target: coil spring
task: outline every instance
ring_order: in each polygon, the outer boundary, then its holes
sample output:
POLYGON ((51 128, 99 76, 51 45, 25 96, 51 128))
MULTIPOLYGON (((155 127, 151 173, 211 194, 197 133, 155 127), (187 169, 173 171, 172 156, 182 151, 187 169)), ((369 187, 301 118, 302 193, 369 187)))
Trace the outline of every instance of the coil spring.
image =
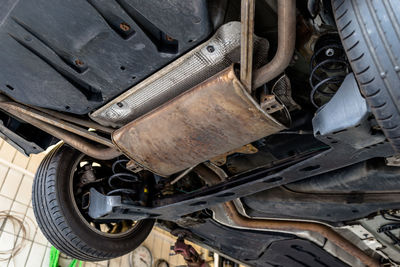
POLYGON ((338 42, 330 40, 329 44, 324 45, 316 50, 311 59, 310 66, 311 74, 310 72, 309 82, 311 87, 310 102, 318 109, 321 105, 316 105, 315 97, 319 94, 329 99, 334 95, 343 81, 350 68, 346 56, 345 52, 339 40, 338 42))
POLYGON ((121 159, 116 161, 115 161, 112 166, 112 173, 113 173, 108 179, 108 184, 112 190, 107 193, 107 195, 111 195, 119 193, 124 194, 130 195, 134 195, 138 193, 137 192, 132 186, 128 188, 121 188, 121 186, 116 186, 116 181, 122 182, 122 184, 132 184, 139 183, 139 177, 131 172, 124 166, 124 162, 125 164, 130 161, 126 159, 121 159), (117 171, 117 167, 118 167, 124 170, 123 172, 119 172, 117 171))

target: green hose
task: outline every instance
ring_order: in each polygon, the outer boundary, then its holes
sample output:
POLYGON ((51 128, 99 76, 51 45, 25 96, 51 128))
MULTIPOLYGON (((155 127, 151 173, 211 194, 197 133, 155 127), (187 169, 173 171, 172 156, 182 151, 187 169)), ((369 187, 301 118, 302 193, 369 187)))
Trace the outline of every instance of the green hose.
MULTIPOLYGON (((55 248, 56 247, 51 247, 50 254, 50 262, 49 267, 59 267, 58 263, 59 259, 60 251, 55 248)), ((73 259, 70 264, 69 267, 76 267, 76 265, 78 262, 78 260, 74 259, 73 259)), ((79 267, 82 267, 83 262, 81 261, 79 261, 79 267)))
POLYGON ((51 247, 50 254, 50 262, 49 267, 58 267, 58 264, 60 252, 54 247, 51 247))
MULTIPOLYGON (((76 267, 76 263, 78 262, 76 259, 73 259, 69 266, 70 267, 76 267)), ((77 266, 82 267, 82 263, 84 262, 80 261, 79 261, 79 265, 77 266)))

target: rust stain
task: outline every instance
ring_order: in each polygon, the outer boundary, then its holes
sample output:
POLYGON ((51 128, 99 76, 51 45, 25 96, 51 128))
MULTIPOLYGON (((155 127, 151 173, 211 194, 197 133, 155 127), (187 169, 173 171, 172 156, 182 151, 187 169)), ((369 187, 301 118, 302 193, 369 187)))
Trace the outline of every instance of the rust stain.
POLYGON ((168 103, 142 117, 137 119, 114 132, 113 137, 114 143, 132 159, 145 168, 163 176, 168 176, 243 146, 266 136, 280 131, 286 127, 266 113, 260 107, 247 92, 234 73, 233 65, 199 85, 187 91, 168 103))

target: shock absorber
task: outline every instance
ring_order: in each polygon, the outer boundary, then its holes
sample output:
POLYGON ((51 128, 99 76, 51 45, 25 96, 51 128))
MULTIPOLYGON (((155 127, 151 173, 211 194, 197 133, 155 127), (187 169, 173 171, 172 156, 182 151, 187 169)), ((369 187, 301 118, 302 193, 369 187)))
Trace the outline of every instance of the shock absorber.
POLYGON ((309 81, 311 88, 310 100, 313 105, 318 108, 328 101, 336 92, 343 81, 350 68, 345 52, 341 44, 340 37, 336 34, 327 34, 320 37, 317 41, 314 47, 314 53, 310 62, 310 74, 309 81))

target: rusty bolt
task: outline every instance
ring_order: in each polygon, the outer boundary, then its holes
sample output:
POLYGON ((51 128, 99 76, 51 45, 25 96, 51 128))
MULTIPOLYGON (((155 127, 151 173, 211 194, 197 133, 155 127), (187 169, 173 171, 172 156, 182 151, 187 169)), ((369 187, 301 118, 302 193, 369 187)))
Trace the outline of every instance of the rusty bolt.
POLYGON ((75 63, 77 66, 81 66, 85 64, 81 61, 82 60, 77 59, 76 58, 75 63))
POLYGON ((174 40, 171 36, 167 35, 166 36, 166 40, 170 42, 174 41, 174 40))
POLYGON ((123 22, 124 23, 120 23, 120 29, 126 32, 127 30, 128 32, 131 28, 127 23, 123 22))

